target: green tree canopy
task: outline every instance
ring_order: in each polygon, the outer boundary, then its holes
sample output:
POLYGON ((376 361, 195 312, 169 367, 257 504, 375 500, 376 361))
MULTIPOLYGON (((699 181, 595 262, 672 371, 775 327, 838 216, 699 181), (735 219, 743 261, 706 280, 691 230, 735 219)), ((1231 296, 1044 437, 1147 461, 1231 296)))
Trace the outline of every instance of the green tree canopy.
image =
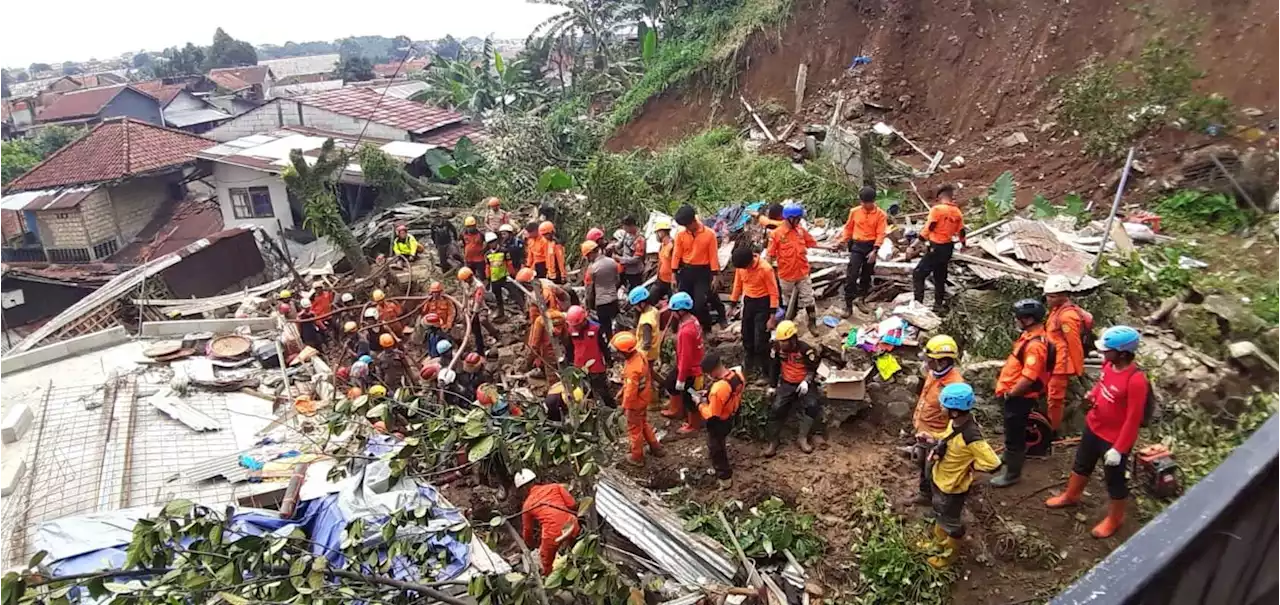
POLYGON ((362 56, 357 55, 355 56, 345 56, 341 58, 338 67, 338 75, 345 82, 351 82, 368 81, 375 77, 370 60, 362 56))
POLYGON ((247 42, 234 39, 220 27, 215 32, 212 45, 208 49, 206 60, 208 69, 256 65, 258 60, 256 52, 253 46, 247 42))

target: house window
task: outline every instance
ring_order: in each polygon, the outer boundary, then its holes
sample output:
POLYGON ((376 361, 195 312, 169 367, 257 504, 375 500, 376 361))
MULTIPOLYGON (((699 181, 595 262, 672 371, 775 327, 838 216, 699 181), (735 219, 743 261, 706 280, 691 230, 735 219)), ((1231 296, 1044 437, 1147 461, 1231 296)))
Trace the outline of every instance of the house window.
POLYGON ((102 243, 98 244, 93 247, 93 258, 100 259, 110 256, 118 251, 118 242, 113 238, 102 243))
POLYGON ((231 202, 234 218, 239 219, 270 218, 274 216, 269 189, 265 187, 251 187, 247 188, 231 188, 228 192, 231 202))
POLYGON ((58 219, 68 219, 70 218, 70 214, 68 213, 55 213, 55 218, 58 219))

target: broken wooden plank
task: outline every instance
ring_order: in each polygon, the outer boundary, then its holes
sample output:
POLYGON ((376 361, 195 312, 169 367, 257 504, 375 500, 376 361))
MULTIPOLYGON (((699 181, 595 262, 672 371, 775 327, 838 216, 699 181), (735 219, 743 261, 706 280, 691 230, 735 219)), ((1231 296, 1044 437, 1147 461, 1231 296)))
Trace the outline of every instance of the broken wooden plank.
POLYGON ((803 106, 803 102, 807 79, 808 68, 806 62, 799 65, 795 87, 795 107, 794 112, 798 115, 801 111, 803 106))
POLYGON ((833 128, 841 119, 843 114, 842 113, 845 101, 843 94, 838 96, 834 111, 828 123, 829 128, 833 128))
POLYGON ((755 111, 745 98, 745 97, 739 94, 739 100, 765 134, 769 141, 773 142, 777 142, 778 140, 755 111))
POLYGON ((960 261, 1010 273, 1022 277, 1042 281, 1048 277, 1045 273, 1040 272, 1019 267, 1015 268, 998 262, 980 258, 961 253, 957 253, 953 255, 953 259, 960 261))
POLYGON ((789 136, 798 124, 798 121, 792 120, 784 129, 779 136, 779 139, 785 141, 789 136))

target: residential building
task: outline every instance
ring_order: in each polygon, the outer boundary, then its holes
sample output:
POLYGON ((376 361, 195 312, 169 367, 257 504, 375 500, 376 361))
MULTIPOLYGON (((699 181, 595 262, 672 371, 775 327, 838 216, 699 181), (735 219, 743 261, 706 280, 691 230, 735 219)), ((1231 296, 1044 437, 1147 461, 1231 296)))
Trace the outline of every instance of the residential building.
MULTIPOLYGON (((355 137, 294 126, 267 133, 251 135, 196 152, 194 156, 211 164, 208 168, 201 166, 201 171, 211 173, 224 224, 229 227, 256 225, 273 234, 295 227, 301 222, 302 210, 299 200, 292 200, 280 175, 290 164, 289 155, 292 150, 301 150, 304 156, 315 157, 326 140, 332 138, 339 149, 351 149, 355 143, 355 137)), ((359 164, 351 163, 339 177, 339 201, 350 221, 371 208, 375 196, 366 191, 361 195, 361 186, 365 185, 359 164)), ((434 145, 404 141, 394 141, 365 137, 360 144, 377 144, 382 151, 406 164, 410 173, 417 175, 425 174, 427 168, 421 159, 434 145)))
POLYGON ((129 85, 112 86, 80 90, 64 93, 37 111, 35 118, 37 127, 51 124, 74 125, 94 125, 110 118, 127 117, 140 121, 158 125, 163 124, 160 102, 155 98, 129 85))
POLYGON ((275 80, 275 75, 267 65, 255 65, 251 66, 222 68, 210 70, 207 77, 215 83, 224 91, 235 94, 251 101, 260 102, 270 98, 270 92, 275 80))
POLYGON ((330 90, 335 90, 344 87, 343 80, 338 79, 336 80, 323 80, 308 82, 295 82, 287 84, 278 84, 272 88, 272 96, 279 98, 293 98, 330 90))
POLYGON ((327 54, 285 58, 259 61, 258 66, 267 66, 278 81, 287 79, 320 74, 330 74, 336 71, 340 58, 339 54, 327 54))
POLYGON ((419 142, 452 149, 461 137, 468 137, 475 143, 484 139, 483 127, 455 111, 397 98, 372 88, 360 87, 345 87, 340 89, 321 92, 290 99, 274 99, 209 131, 206 136, 225 142, 257 134, 298 126, 352 136, 364 136, 382 140, 419 142))
POLYGON ((359 87, 370 88, 381 93, 385 90, 388 97, 398 99, 409 99, 422 92, 426 91, 430 86, 424 81, 415 79, 411 80, 399 79, 394 80, 381 79, 349 84, 353 87, 359 87))
POLYGON ((46 86, 43 90, 61 93, 84 89, 126 84, 129 80, 121 74, 109 72, 102 72, 93 74, 80 74, 63 76, 54 80, 46 86))
POLYGON ((7 351, 11 345, 23 339, 43 323, 92 293, 125 269, 113 264, 65 265, 28 263, 20 265, 5 264, 0 271, 0 305, 3 321, 3 335, 0 339, 0 349, 7 351))
POLYGON ((429 67, 431 62, 429 58, 424 57, 407 60, 402 63, 398 60, 373 66, 373 71, 376 77, 389 79, 392 78, 405 78, 412 74, 421 72, 425 70, 429 67))
POLYGON ((2 126, 2 136, 4 140, 22 136, 32 125, 34 121, 34 100, 29 98, 7 99, 0 101, 0 126, 2 126))
POLYGON ((196 163, 191 154, 216 145, 206 138, 128 118, 115 118, 102 122, 80 138, 63 147, 9 184, 0 200, 0 209, 20 213, 21 236, 3 242, 4 261, 92 262, 110 257, 141 233, 162 208, 185 198, 188 169, 196 163))

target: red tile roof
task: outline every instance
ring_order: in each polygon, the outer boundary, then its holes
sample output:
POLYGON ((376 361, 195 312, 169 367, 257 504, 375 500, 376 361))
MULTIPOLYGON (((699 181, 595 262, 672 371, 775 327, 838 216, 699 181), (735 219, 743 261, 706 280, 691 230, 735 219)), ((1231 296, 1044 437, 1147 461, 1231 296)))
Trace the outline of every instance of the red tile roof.
POLYGON ((11 182, 5 193, 108 181, 194 161, 191 154, 216 145, 215 141, 181 131, 161 127, 127 118, 116 118, 99 123, 92 131, 54 153, 23 175, 11 182))
POLYGON ((251 66, 212 69, 208 74, 209 79, 213 80, 218 86, 233 91, 243 89, 256 84, 265 85, 269 70, 268 66, 257 65, 251 66))
POLYGON ((459 123, 435 130, 418 137, 416 142, 438 145, 452 150, 461 138, 466 137, 473 143, 479 143, 487 138, 483 126, 477 123, 459 123))
POLYGON ((105 87, 80 90, 63 93, 54 99, 36 114, 36 122, 47 122, 89 117, 97 115, 107 104, 129 86, 119 85, 105 87))
POLYGON ((399 61, 374 65, 372 69, 377 77, 382 78, 402 77, 407 75, 425 70, 430 64, 430 58, 419 58, 406 61, 402 67, 399 61))
POLYGON ((462 114, 449 110, 406 100, 397 99, 372 89, 353 87, 320 92, 295 98, 298 102, 336 113, 362 119, 370 119, 375 122, 406 130, 412 133, 422 133, 466 120, 462 114))
POLYGON ((196 241, 223 230, 223 219, 217 201, 210 199, 189 199, 166 204, 132 241, 109 258, 112 262, 126 264, 139 264, 180 249, 196 241))
POLYGON ((167 105, 182 91, 188 86, 184 83, 172 84, 166 84, 161 80, 149 80, 151 81, 137 82, 132 84, 133 87, 157 99, 163 105, 167 105))

